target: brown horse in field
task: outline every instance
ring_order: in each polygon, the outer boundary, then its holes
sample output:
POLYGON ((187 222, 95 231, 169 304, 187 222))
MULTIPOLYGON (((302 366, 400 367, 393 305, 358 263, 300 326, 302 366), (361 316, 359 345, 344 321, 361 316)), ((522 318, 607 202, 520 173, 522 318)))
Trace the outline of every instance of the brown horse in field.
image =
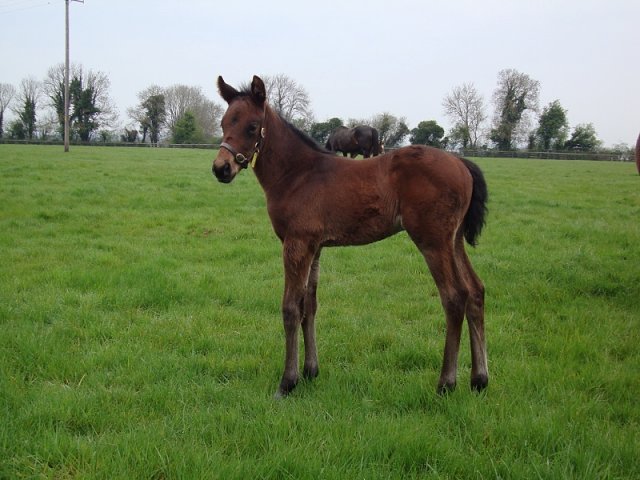
POLYGON ((463 320, 466 313, 469 327, 472 357, 471 388, 483 390, 489 384, 484 329, 484 286, 472 268, 464 247, 464 239, 474 246, 485 222, 487 190, 482 172, 475 164, 440 150, 423 146, 408 146, 378 157, 357 161, 336 156, 325 150, 278 115, 267 103, 265 85, 256 75, 248 89, 239 91, 218 78, 219 93, 229 105, 222 119, 223 142, 211 169, 219 181, 227 184, 250 163, 266 195, 267 208, 275 233, 282 240, 285 282, 282 311, 286 341, 285 368, 275 397, 287 395, 299 381, 298 352, 298 330, 302 327, 305 348, 303 375, 313 379, 319 372, 315 334, 316 298, 320 254, 323 247, 368 244, 405 230, 423 255, 437 285, 446 317, 446 335, 443 364, 438 384, 438 392, 452 391, 456 384, 458 354, 463 320))

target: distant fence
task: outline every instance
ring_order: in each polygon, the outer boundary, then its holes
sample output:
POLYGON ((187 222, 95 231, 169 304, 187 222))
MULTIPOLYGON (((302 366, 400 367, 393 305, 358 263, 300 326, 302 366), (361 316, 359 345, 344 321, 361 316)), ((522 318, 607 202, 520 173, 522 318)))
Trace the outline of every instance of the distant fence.
MULTIPOLYGON (((466 149, 459 153, 466 157, 516 158, 535 159, 578 160, 611 161, 631 162, 635 161, 633 151, 625 152, 594 153, 582 152, 559 152, 519 150, 514 151, 478 150, 466 149)), ((116 147, 159 148, 217 149, 221 146, 217 143, 195 144, 169 144, 163 143, 155 144, 135 142, 95 142, 72 142, 71 146, 93 146, 116 147)), ((0 139, 0 144, 62 145, 62 140, 24 140, 0 139)), ((395 150, 395 148, 386 148, 387 152, 395 150)))
POLYGON ((520 151, 505 151, 483 150, 468 150, 462 152, 463 156, 468 157, 516 158, 537 159, 572 160, 616 161, 629 162, 634 161, 634 157, 633 152, 620 152, 600 153, 578 152, 520 151))

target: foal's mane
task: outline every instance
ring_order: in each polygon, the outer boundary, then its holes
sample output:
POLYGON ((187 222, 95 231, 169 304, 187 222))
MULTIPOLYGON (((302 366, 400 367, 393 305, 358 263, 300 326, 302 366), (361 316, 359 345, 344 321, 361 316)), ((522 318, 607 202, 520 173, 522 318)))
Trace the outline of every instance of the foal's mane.
MULTIPOLYGON (((315 151, 322 153, 331 153, 313 139, 307 134, 294 125, 289 121, 282 116, 278 111, 277 114, 290 131, 292 131, 296 136, 299 139, 306 145, 311 148, 315 151)), ((238 94, 241 97, 251 97, 251 88, 250 84, 244 84, 239 91, 238 94)))
POLYGON ((313 149, 314 151, 322 153, 331 153, 313 139, 307 134, 294 125, 283 117, 282 115, 278 114, 285 125, 306 145, 313 149))

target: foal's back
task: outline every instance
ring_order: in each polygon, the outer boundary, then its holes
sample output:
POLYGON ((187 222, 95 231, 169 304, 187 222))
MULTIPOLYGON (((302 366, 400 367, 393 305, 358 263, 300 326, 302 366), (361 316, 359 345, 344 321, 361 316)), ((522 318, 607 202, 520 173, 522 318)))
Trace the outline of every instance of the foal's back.
POLYGON ((316 157, 311 168, 287 189, 287 193, 272 202, 269 209, 278 236, 297 235, 316 238, 317 244, 330 246, 365 244, 380 240, 403 230, 403 217, 408 216, 412 218, 418 213, 421 218, 455 214, 461 220, 470 200, 471 178, 463 163, 455 156, 433 148, 422 146, 410 146, 376 157, 360 160, 352 160, 332 155, 316 157), (443 203, 450 211, 444 212, 442 198, 449 199, 443 203))

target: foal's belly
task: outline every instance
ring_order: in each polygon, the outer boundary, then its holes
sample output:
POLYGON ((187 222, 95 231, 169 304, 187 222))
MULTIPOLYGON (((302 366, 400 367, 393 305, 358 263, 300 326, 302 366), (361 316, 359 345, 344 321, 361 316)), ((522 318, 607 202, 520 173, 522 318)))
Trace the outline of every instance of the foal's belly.
POLYGON ((372 243, 383 239, 393 235, 403 230, 402 223, 400 216, 387 216, 374 215, 370 216, 365 216, 361 218, 353 219, 346 224, 337 221, 335 225, 328 224, 325 234, 322 244, 328 246, 337 246, 362 245, 372 243))

